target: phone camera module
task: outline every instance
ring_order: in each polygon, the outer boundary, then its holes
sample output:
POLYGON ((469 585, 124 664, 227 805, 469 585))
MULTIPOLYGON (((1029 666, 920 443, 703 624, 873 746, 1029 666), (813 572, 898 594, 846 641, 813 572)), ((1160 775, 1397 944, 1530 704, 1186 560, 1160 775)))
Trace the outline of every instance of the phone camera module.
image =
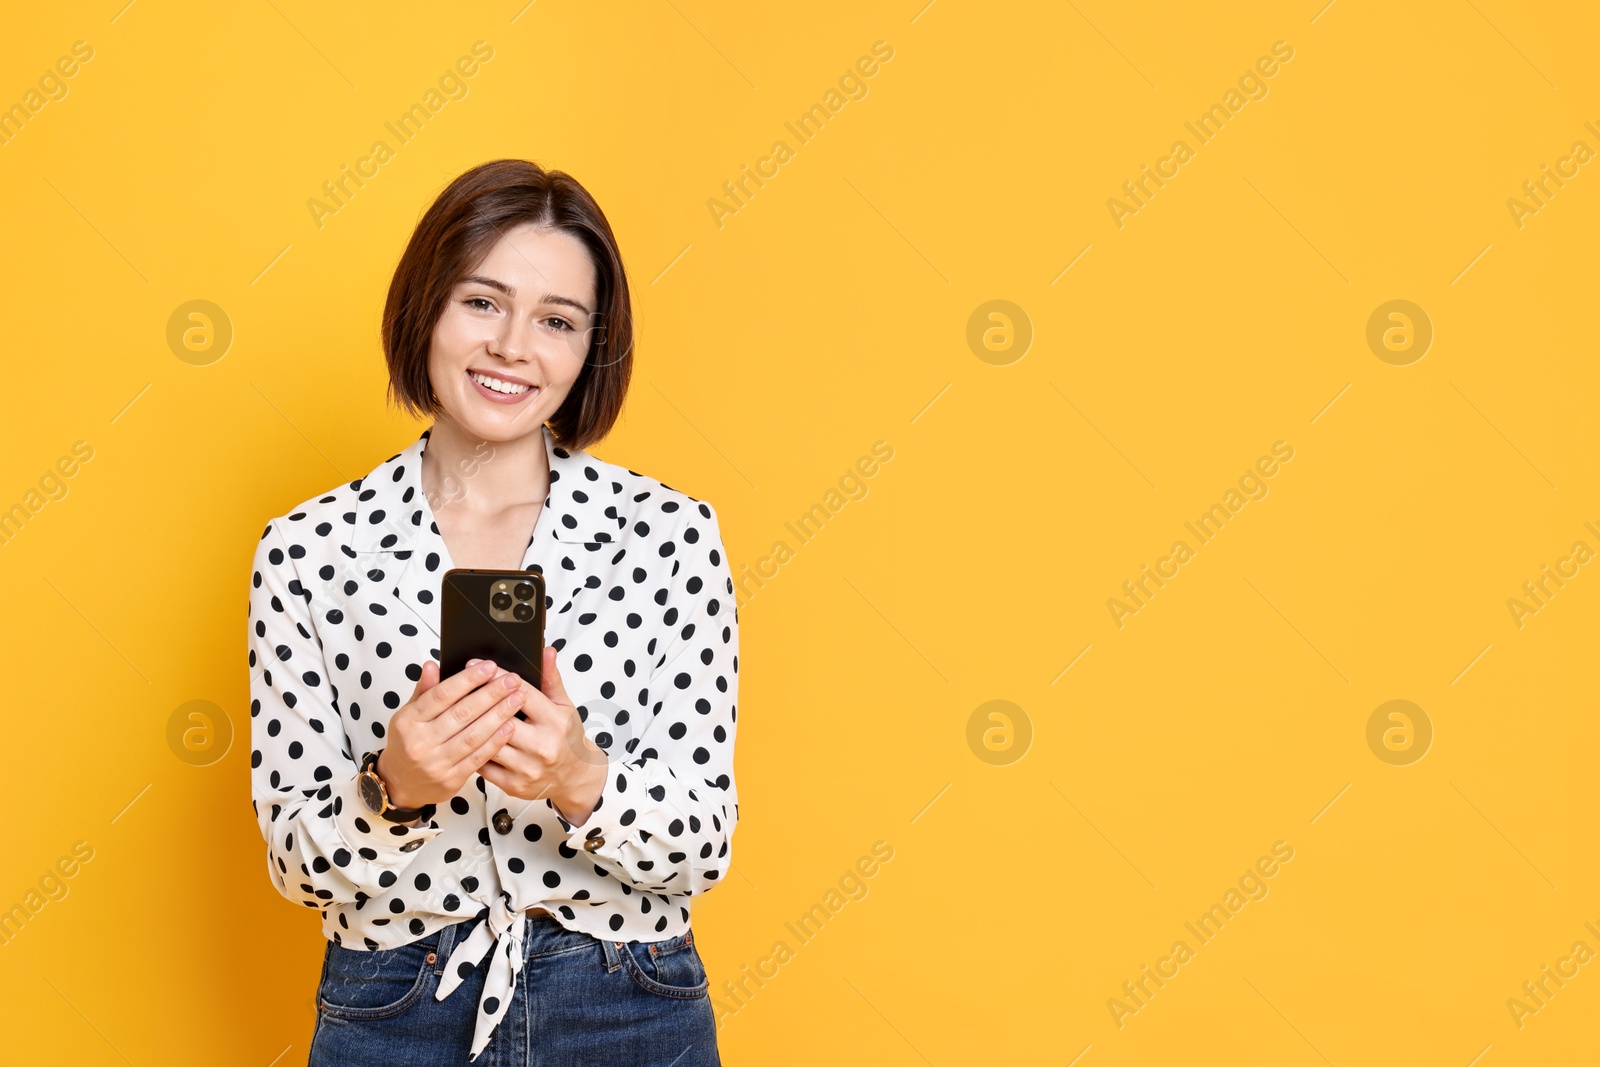
POLYGON ((492 594, 491 603, 494 608, 501 611, 508 609, 512 603, 512 599, 510 595, 503 591, 497 591, 492 594))
POLYGON ((528 622, 533 619, 534 613, 532 606, 526 602, 518 602, 513 610, 513 615, 519 621, 524 622, 528 622))
POLYGON ((522 582, 517 584, 514 590, 515 597, 519 600, 530 600, 534 595, 534 588, 532 584, 527 582, 522 582))

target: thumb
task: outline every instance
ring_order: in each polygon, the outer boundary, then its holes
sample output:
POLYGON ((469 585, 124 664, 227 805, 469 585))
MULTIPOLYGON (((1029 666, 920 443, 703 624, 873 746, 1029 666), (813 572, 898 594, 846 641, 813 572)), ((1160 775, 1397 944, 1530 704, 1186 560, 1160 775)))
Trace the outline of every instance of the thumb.
POLYGON ((440 677, 440 668, 438 663, 430 658, 422 664, 418 681, 413 693, 412 700, 416 699, 439 683, 440 677))
POLYGON ((553 703, 565 706, 572 706, 572 702, 565 691, 557 666, 557 651, 554 646, 545 646, 541 675, 541 691, 553 703))

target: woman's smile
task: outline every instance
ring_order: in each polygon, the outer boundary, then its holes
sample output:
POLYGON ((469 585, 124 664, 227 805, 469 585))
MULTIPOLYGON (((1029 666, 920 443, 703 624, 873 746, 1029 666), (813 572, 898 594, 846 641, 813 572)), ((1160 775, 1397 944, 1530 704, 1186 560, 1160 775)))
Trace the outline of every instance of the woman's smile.
POLYGON ((469 369, 464 372, 476 391, 491 401, 501 404, 515 404, 538 393, 538 388, 527 383, 482 371, 469 369))

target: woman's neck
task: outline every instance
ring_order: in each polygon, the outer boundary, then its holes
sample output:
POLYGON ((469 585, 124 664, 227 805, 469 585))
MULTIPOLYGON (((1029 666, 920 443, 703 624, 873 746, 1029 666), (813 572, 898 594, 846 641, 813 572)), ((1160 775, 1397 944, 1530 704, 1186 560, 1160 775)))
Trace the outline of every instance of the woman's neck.
POLYGON ((510 508, 542 503, 549 493, 549 467, 542 428, 510 441, 487 442, 467 432, 450 419, 439 419, 432 427, 422 459, 421 485, 435 515, 442 507, 482 514, 493 514, 510 508))

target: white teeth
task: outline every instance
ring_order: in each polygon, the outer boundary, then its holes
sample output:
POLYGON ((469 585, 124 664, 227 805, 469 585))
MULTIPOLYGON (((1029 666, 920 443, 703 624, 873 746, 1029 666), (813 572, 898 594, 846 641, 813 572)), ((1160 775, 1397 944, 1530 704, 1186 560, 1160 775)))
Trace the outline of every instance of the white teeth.
POLYGON ((494 391, 510 395, 517 395, 528 391, 533 387, 503 381, 499 379, 469 371, 469 376, 478 383, 494 391))

